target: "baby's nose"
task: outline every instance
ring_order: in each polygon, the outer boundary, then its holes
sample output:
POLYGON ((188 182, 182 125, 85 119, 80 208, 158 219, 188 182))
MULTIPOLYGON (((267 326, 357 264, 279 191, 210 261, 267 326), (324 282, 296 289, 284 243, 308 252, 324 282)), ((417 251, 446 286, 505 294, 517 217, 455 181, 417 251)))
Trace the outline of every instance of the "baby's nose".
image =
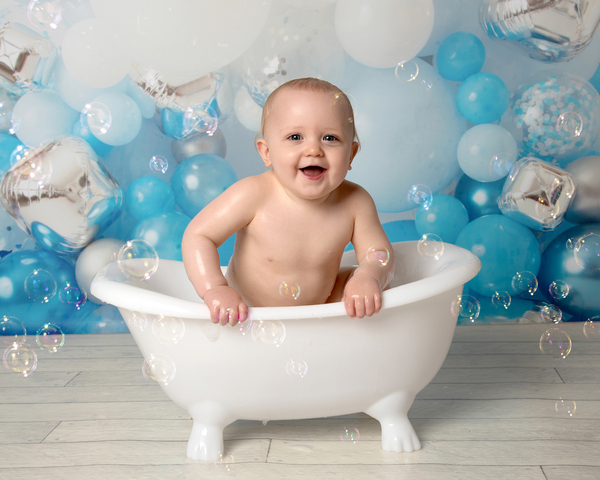
POLYGON ((321 147, 320 142, 312 140, 311 141, 307 141, 305 144, 305 154, 308 156, 315 156, 322 155, 323 151, 321 147))

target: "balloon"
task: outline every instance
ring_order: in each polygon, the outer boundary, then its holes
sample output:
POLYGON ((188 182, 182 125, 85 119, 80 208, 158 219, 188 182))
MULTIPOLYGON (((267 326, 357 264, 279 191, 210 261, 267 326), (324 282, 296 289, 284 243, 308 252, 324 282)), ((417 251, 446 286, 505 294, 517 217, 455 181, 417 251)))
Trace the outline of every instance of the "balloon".
POLYGON ((182 75, 192 75, 201 76, 229 64, 243 53, 257 37, 265 23, 271 4, 271 0, 232 0, 225 2, 219 2, 204 0, 184 0, 166 3, 162 0, 131 0, 124 2, 117 0, 91 0, 91 4, 97 18, 105 22, 113 31, 121 46, 135 61, 159 71, 182 75))
POLYGON ((85 124, 96 138, 106 144, 114 146, 125 145, 134 139, 140 131, 142 123, 142 117, 138 106, 130 97, 124 94, 110 92, 101 94, 88 104, 82 112, 82 117, 86 123, 85 124))
POLYGON ((483 295, 493 296, 496 291, 513 291, 511 285, 512 279, 517 273, 525 271, 537 275, 540 267, 541 255, 540 248, 536 238, 528 228, 502 215, 488 215, 472 220, 459 234, 455 244, 471 251, 481 260, 482 267, 478 275, 468 283, 470 288, 483 295))
POLYGON ((102 142, 95 137, 87 126, 82 125, 81 121, 77 120, 73 125, 72 134, 86 141, 93 149, 98 156, 103 157, 107 155, 111 151, 113 147, 102 142))
POLYGON ((200 154, 206 154, 215 155, 224 159, 227 152, 227 146, 226 141, 221 129, 217 129, 213 135, 209 135, 200 133, 188 137, 184 139, 174 140, 171 143, 171 150, 176 162, 181 163, 188 158, 200 154))
POLYGON ((346 52, 357 61, 367 66, 377 68, 390 68, 413 58, 425 45, 433 28, 434 18, 434 8, 432 0, 338 0, 335 9, 335 28, 340 42, 346 52))
POLYGON ((460 30, 460 27, 462 15, 461 0, 433 0, 434 10, 434 22, 431 34, 426 44, 416 56, 422 57, 432 55, 436 53, 442 40, 453 32, 460 30))
POLYGON ((449 80, 456 81, 462 81, 471 75, 479 72, 485 61, 485 49, 483 43, 473 34, 466 32, 456 32, 451 34, 442 41, 436 55, 436 65, 441 76, 449 80))
POLYGON ((475 124, 490 123, 499 120, 505 111, 509 103, 509 92, 503 81, 497 76, 492 74, 480 72, 472 75, 465 79, 459 88, 457 95, 457 103, 460 113, 470 122, 475 124))
POLYGON ((11 167, 11 156, 13 152, 17 147, 23 144, 16 138, 10 135, 0 134, 0 176, 4 175, 11 167))
POLYGON ((454 196, 464 205, 468 212, 470 221, 485 215, 496 214, 501 214, 498 204, 498 198, 503 188, 505 181, 503 179, 493 182, 482 183, 474 180, 467 175, 463 175, 460 179, 455 189, 454 196))
POLYGON ((492 124, 483 124, 472 127, 460 139, 457 150, 458 163, 465 174, 480 182, 492 182, 505 177, 517 161, 518 150, 516 141, 506 129, 498 125, 492 124))
POLYGON ((100 269, 112 262, 117 260, 118 253, 124 242, 118 239, 112 238, 103 238, 94 241, 82 250, 77 260, 75 267, 75 273, 78 285, 86 292, 89 300, 99 304, 105 304, 94 296, 91 292, 91 282, 100 269))
POLYGON ((236 117, 241 124, 247 129, 254 132, 259 132, 262 114, 262 109, 250 95, 247 90, 246 86, 241 86, 238 90, 235 96, 234 105, 234 110, 236 117))
POLYGON ((70 134, 74 123, 78 117, 78 112, 70 108, 60 97, 57 93, 49 90, 44 90, 40 92, 30 92, 22 96, 15 104, 12 115, 12 122, 17 138, 26 145, 33 147, 59 135, 70 134))
POLYGON ((175 171, 171 180, 171 185, 174 192, 177 204, 188 217, 192 218, 204 207, 238 180, 234 170, 229 163, 218 156, 203 154, 190 157, 179 165, 175 171))
POLYGON ((467 211, 463 204, 454 197, 448 195, 436 194, 429 208, 419 208, 416 213, 415 220, 416 230, 420 236, 430 233, 434 234, 440 237, 444 243, 455 243, 457 236, 469 222, 469 216, 467 211))
POLYGON ((416 80, 410 81, 399 80, 393 69, 377 69, 366 67, 349 59, 346 66, 346 75, 343 90, 350 95, 355 109, 355 122, 363 146, 355 158, 347 178, 361 185, 371 193, 380 212, 399 212, 415 208, 406 196, 414 184, 426 185, 434 193, 445 189, 459 173, 456 150, 460 138, 466 129, 466 123, 458 113, 452 90, 432 66, 419 59, 412 60, 419 70, 416 80))
POLYGON ((111 305, 103 305, 98 307, 95 303, 90 305, 95 305, 96 308, 88 313, 72 333, 79 334, 100 334, 123 333, 129 334, 129 330, 118 309, 111 305))
POLYGON ((14 133, 13 129, 12 120, 12 112, 17 101, 19 97, 4 89, 0 88, 0 134, 10 134, 14 133))
POLYGON ((152 119, 156 113, 156 105, 152 97, 147 93, 139 86, 131 82, 127 82, 127 88, 125 93, 135 101, 139 108, 141 113, 142 117, 146 119, 152 119))
POLYGON ((186 228, 190 221, 189 217, 178 211, 162 211, 146 217, 137 223, 131 234, 131 239, 141 239, 146 241, 155 247, 160 259, 166 259, 182 261, 181 246, 183 235, 186 228))
POLYGON ((125 207, 128 213, 134 217, 138 221, 155 213, 161 210, 171 210, 175 208, 175 196, 169 184, 162 179, 148 176, 144 176, 133 181, 129 186, 125 194, 125 207))
POLYGON ((569 222, 578 224, 587 223, 600 223, 600 156, 590 156, 578 159, 566 166, 565 170, 573 176, 575 182, 576 188, 575 194, 571 204, 568 208, 565 218, 569 222))
POLYGON ((382 225, 390 243, 414 240, 418 240, 420 236, 417 231, 414 220, 396 220, 398 221, 387 222, 382 225))
POLYGON ((600 237, 600 223, 575 226, 556 237, 547 247, 542 257, 542 262, 538 277, 540 290, 549 301, 555 304, 561 309, 583 320, 597 315, 600 310, 600 271, 597 260, 600 253, 597 241, 600 237), (588 250, 578 242, 583 237, 595 239, 593 250, 588 250), (550 288, 554 282, 554 286, 563 281, 567 287, 560 290, 550 288), (586 259, 584 255, 592 255, 586 259))
POLYGON ((285 3, 295 8, 301 9, 314 10, 319 10, 333 4, 337 0, 285 0, 285 3))

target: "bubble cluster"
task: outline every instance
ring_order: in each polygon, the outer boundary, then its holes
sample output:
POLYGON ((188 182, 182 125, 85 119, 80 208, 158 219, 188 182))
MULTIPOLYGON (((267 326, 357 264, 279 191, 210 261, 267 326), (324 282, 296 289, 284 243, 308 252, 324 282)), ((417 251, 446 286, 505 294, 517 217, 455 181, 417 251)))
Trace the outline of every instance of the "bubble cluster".
POLYGON ((134 279, 148 279, 158 270, 159 258, 155 248, 149 243, 140 239, 135 239, 127 242, 122 246, 118 253, 117 258, 118 266, 122 273, 128 277, 134 279))
POLYGON ((588 233, 578 239, 574 249, 574 256, 577 263, 581 268, 594 271, 600 270, 600 235, 592 233, 588 233))
POLYGON ((19 319, 13 316, 3 315, 0 319, 0 336, 2 339, 3 343, 10 345, 24 343, 26 340, 26 328, 24 323, 19 319))
POLYGON ((307 363, 303 360, 298 360, 290 359, 286 364, 286 370, 287 374, 291 376, 296 376, 303 377, 307 374, 308 368, 307 363))
POLYGON ((36 342, 41 349, 55 354, 64 344, 65 340, 65 336, 60 327, 51 323, 46 323, 37 331, 36 338, 36 342))
POLYGON ((57 28, 62 19, 62 9, 59 0, 30 0, 30 1, 27 7, 27 16, 32 25, 42 28, 48 26, 53 29, 57 28))
POLYGON ((214 134, 218 127, 218 115, 213 108, 202 105, 189 107, 184 111, 183 120, 183 137, 187 137, 199 133, 204 133, 210 136, 214 134))
POLYGON ((3 358, 3 363, 6 369, 10 370, 19 374, 24 377, 28 376, 37 368, 37 355, 32 347, 24 343, 13 343, 4 351, 3 358))
POLYGON ((106 134, 110 128, 112 123, 112 115, 108 106, 100 102, 90 102, 85 105, 80 114, 80 123, 83 129, 88 129, 95 135, 100 136, 106 134))
POLYGON ((183 337, 185 333, 185 322, 180 318, 176 318, 168 316, 159 315, 153 320, 152 327, 152 331, 155 337, 158 339, 160 343, 167 344, 174 344, 179 342, 183 337))
POLYGON ((458 295, 451 305, 451 313, 455 319, 467 319, 474 322, 479 316, 481 307, 477 299, 469 295, 458 295))
POLYGON ((396 77, 400 80, 409 82, 416 80, 419 74, 419 67, 416 62, 411 60, 406 62, 398 63, 395 69, 395 73, 396 77))
POLYGON ((586 337, 591 340, 600 340, 600 316, 596 316, 591 318, 590 318, 584 323, 583 328, 583 332, 586 337))
POLYGON ((142 365, 142 375, 147 380, 153 380, 159 383, 166 385, 172 381, 176 373, 176 367, 174 361, 166 355, 162 354, 151 354, 149 358, 145 359, 142 365))
POLYGON ((550 328, 543 333, 539 343, 540 351, 545 355, 564 359, 569 355, 572 345, 572 341, 569 335, 559 328, 550 328))
POLYGON ((279 287, 279 294, 284 297, 289 298, 296 300, 300 297, 301 289, 298 284, 288 283, 284 280, 279 287))
POLYGON ((86 303, 87 299, 87 295, 85 291, 76 286, 74 286, 67 282, 63 288, 61 288, 59 296, 61 301, 66 304, 72 305, 78 309, 82 307, 86 303))
POLYGON ((284 323, 278 320, 272 321, 261 320, 253 322, 251 332, 253 340, 257 342, 260 342, 278 347, 282 344, 286 336, 286 329, 284 323))
POLYGON ((554 280, 549 286, 549 292, 552 297, 556 299, 563 299, 567 297, 569 293, 569 285, 562 280, 554 280))
POLYGON ((46 270, 40 269, 36 269, 26 277, 24 284, 25 292, 32 301, 43 303, 47 303, 56 293, 57 289, 57 284, 52 274, 46 270))
POLYGON ((155 155, 150 158, 149 165, 150 169, 155 172, 165 174, 168 169, 168 160, 164 156, 160 155, 155 155))
POLYGON ((555 411, 563 416, 571 417, 575 414, 576 410, 576 401, 570 401, 562 399, 562 397, 558 397, 560 398, 555 403, 555 411))
POLYGON ((432 257, 437 260, 443 255, 444 251, 444 244, 442 240, 438 235, 431 233, 426 233, 418 240, 417 247, 419 254, 427 256, 432 257))
POLYGON ((512 300, 510 294, 506 291, 495 291, 491 299, 492 304, 508 309, 510 307, 512 300))
POLYGON ((366 258, 367 262, 371 265, 380 266, 386 266, 390 259, 390 254, 387 248, 382 248, 370 247, 367 251, 366 258))
POLYGON ((340 438, 342 441, 346 441, 350 442, 355 443, 359 440, 360 436, 359 430, 355 428, 351 428, 343 427, 340 433, 340 438))
POLYGON ((431 206, 433 199, 433 195, 431 189, 425 185, 420 184, 412 185, 408 192, 407 196, 407 200, 416 207, 427 209, 431 206))
POLYGON ((538 281, 536 277, 533 273, 526 271, 522 271, 524 272, 519 272, 514 275, 511 282, 511 286, 516 294, 525 293, 532 295, 534 295, 537 290, 538 286, 538 281))

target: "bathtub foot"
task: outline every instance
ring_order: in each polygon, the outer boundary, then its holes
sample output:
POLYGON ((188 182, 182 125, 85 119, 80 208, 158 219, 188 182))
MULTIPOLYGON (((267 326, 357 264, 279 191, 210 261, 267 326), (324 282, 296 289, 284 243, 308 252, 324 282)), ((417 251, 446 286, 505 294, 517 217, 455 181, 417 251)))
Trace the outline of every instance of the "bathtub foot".
POLYGON ((187 457, 193 460, 208 463, 218 461, 224 453, 223 435, 223 431, 226 426, 235 420, 231 418, 227 414, 220 406, 210 403, 205 403, 200 405, 196 405, 189 410, 193 420, 192 430, 187 445, 187 457))
POLYGON ((414 400, 414 396, 403 392, 390 395, 373 405, 365 412, 379 421, 382 428, 382 449, 386 451, 403 452, 411 452, 421 449, 421 444, 417 435, 407 416, 408 411, 414 400))

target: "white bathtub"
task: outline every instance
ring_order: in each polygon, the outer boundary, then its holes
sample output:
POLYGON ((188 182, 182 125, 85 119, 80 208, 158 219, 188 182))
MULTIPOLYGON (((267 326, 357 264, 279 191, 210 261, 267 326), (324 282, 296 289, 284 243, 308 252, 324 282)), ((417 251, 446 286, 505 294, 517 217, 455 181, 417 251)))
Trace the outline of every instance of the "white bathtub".
MULTIPOLYGON (((382 427, 382 449, 404 453, 420 449, 420 442, 406 415, 416 394, 434 378, 447 355, 456 323, 450 305, 462 291, 464 284, 476 275, 480 267, 479 259, 467 250, 448 244, 439 260, 418 254, 416 241, 393 244, 396 259, 395 276, 389 289, 383 293, 383 307, 380 313, 370 318, 348 318, 342 303, 324 305, 251 309, 253 329, 213 325, 207 308, 198 297, 188 279, 181 262, 161 260, 157 272, 147 281, 128 282, 115 263, 109 264, 98 273, 91 285, 92 295, 119 308, 145 358, 154 364, 163 389, 174 402, 187 410, 194 421, 187 448, 188 458, 213 462, 223 454, 223 428, 238 419, 257 420, 302 419, 365 412, 378 420, 382 427), (139 319, 147 318, 146 327, 140 328, 139 319)), ((353 251, 344 255, 343 265, 351 265, 355 260, 353 251)))

